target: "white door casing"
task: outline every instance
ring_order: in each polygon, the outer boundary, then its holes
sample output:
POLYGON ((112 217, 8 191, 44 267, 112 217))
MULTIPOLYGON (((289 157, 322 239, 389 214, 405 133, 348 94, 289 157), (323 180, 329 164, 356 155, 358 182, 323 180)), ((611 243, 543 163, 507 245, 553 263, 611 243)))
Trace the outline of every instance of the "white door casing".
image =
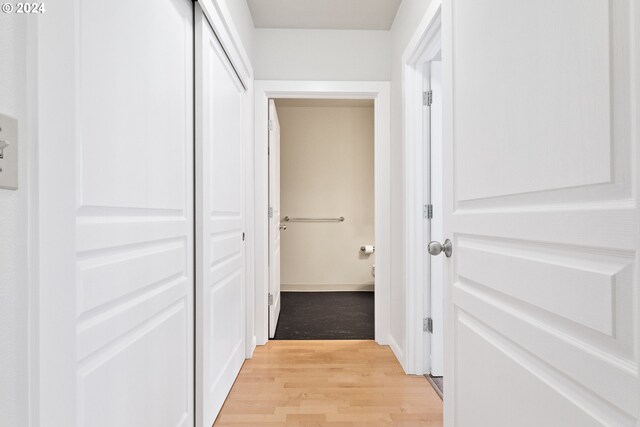
POLYGON ((193 51, 192 2, 184 0, 91 2, 63 0, 38 21, 38 238, 39 325, 38 414, 31 414, 44 425, 77 426, 153 425, 171 427, 193 425, 193 51))
POLYGON ((640 12, 637 2, 626 0, 607 1, 555 0, 536 2, 501 0, 452 0, 443 2, 443 37, 445 236, 453 241, 453 256, 445 261, 445 423, 450 426, 638 426, 640 400, 638 327, 640 284, 639 270, 638 147, 640 84, 639 40, 640 12))
POLYGON ((431 314, 430 275, 431 261, 427 250, 427 244, 431 239, 430 221, 425 219, 424 205, 431 200, 430 163, 431 149, 428 142, 431 137, 430 121, 431 111, 424 106, 423 91, 431 85, 430 78, 431 62, 441 60, 441 0, 432 0, 403 54, 404 141, 405 219, 404 247, 405 261, 404 267, 406 288, 406 361, 404 367, 408 374, 420 374, 431 373, 430 361, 431 357, 431 335, 424 330, 424 322, 431 314))
POLYGON ((401 298, 398 294, 392 297, 390 290, 389 268, 391 256, 389 250, 391 238, 389 217, 390 213, 389 161, 390 145, 390 127, 389 82, 305 81, 255 81, 254 118, 255 140, 255 239, 256 341, 260 346, 268 341, 269 333, 269 314, 267 301, 269 289, 268 281, 269 233, 269 221, 267 213, 269 206, 268 190, 269 164, 267 153, 269 131, 268 126, 269 99, 290 98, 334 99, 374 99, 375 121, 375 189, 376 211, 375 219, 376 273, 375 293, 376 331, 376 343, 389 344, 402 364, 404 360, 403 349, 396 343, 390 332, 390 316, 392 299, 396 301, 401 298))
POLYGON ((196 281, 196 337, 197 425, 208 426, 212 425, 245 359, 245 307, 244 193, 243 104, 245 89, 203 13, 196 6, 196 80, 197 84, 196 139, 197 213, 196 258, 197 262, 196 281))
POLYGON ((280 127, 274 99, 269 99, 269 171, 269 202, 270 206, 269 213, 269 295, 269 337, 274 339, 281 306, 280 293, 281 281, 281 254, 280 239, 281 227, 280 190, 280 127))

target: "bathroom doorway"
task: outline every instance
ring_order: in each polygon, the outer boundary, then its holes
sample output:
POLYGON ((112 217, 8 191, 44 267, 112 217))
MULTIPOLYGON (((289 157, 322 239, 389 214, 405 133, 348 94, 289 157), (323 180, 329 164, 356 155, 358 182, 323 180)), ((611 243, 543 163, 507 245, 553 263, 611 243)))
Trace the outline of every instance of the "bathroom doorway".
POLYGON ((374 99, 270 99, 269 104, 269 216, 270 321, 269 330, 271 339, 375 339, 375 166, 375 122, 374 99))

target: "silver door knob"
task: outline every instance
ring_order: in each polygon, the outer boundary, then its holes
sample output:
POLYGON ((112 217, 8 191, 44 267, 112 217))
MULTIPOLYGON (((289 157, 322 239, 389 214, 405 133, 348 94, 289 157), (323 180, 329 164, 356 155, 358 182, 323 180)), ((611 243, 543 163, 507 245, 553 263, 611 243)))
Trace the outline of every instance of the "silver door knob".
POLYGON ((428 252, 432 255, 439 255, 441 252, 445 252, 446 257, 450 257, 452 253, 452 244, 450 240, 446 238, 444 244, 436 241, 431 241, 428 245, 428 252))
POLYGON ((285 225, 280 225, 279 228, 281 230, 286 230, 287 228, 287 226, 285 225))

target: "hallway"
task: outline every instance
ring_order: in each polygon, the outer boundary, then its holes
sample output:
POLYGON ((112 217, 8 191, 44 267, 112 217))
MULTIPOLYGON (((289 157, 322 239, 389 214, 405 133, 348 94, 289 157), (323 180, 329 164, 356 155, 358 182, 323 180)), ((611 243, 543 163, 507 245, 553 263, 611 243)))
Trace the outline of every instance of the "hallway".
POLYGON ((425 426, 470 427, 640 427, 640 0, 113 0, 61 0, 30 3, 4 0, 0 18, 0 427, 425 426), (445 383, 440 396, 430 383, 435 377, 445 383))
POLYGON ((265 346, 257 348, 252 359, 246 361, 214 425, 218 427, 231 426, 325 426, 329 427, 384 426, 442 426, 442 402, 424 377, 406 375, 391 350, 372 341, 271 341, 265 346))

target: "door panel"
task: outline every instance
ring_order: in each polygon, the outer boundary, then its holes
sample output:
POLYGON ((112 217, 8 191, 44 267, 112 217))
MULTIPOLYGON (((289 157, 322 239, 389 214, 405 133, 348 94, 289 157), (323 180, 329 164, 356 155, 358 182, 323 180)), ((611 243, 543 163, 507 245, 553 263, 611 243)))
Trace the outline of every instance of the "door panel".
POLYGON ((637 175, 637 99, 632 95, 639 82, 636 58, 638 9, 631 1, 570 0, 533 2, 452 0, 443 4, 445 103, 445 236, 454 242, 453 256, 445 261, 446 343, 447 410, 446 423, 461 426, 585 426, 590 425, 637 426, 640 407, 640 383, 638 377, 638 266, 639 210, 633 181, 637 175))
POLYGON ((281 214, 280 205, 280 127, 274 100, 269 99, 269 118, 270 122, 269 139, 269 200, 272 213, 269 223, 270 236, 269 251, 269 292, 272 302, 269 308, 269 337, 274 338, 279 317, 281 304, 280 297, 281 266, 280 227, 281 214))
POLYGON ((76 169, 76 321, 76 426, 150 425, 171 427, 193 425, 193 108, 192 3, 181 0, 135 2, 87 2, 77 6, 77 71, 76 161, 68 160, 76 169))
POLYGON ((202 390, 202 402, 198 401, 198 425, 212 425, 244 361, 245 355, 245 291, 244 212, 243 105, 245 90, 201 10, 198 6, 196 10, 197 92, 197 106, 196 170, 202 184, 197 190, 197 258, 198 262, 196 303, 198 367, 197 387, 202 390))

